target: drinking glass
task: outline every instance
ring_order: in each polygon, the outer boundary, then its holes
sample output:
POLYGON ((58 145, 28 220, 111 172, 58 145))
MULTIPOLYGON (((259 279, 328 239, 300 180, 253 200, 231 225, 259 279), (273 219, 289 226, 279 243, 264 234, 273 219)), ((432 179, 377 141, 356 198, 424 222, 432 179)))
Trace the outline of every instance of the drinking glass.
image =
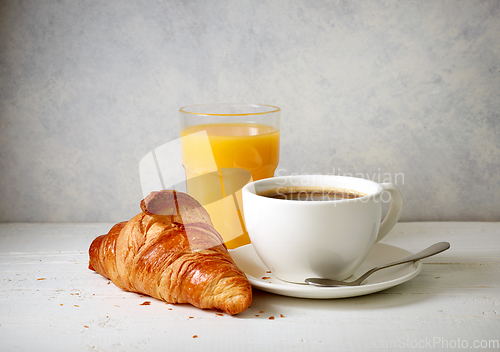
POLYGON ((279 161, 280 125, 280 108, 269 105, 245 104, 204 104, 182 107, 180 111, 180 126, 182 161, 186 176, 187 193, 203 205, 208 212, 215 228, 222 236, 227 247, 234 248, 250 243, 244 222, 241 195, 241 188, 249 182, 266 178, 273 177, 279 161))

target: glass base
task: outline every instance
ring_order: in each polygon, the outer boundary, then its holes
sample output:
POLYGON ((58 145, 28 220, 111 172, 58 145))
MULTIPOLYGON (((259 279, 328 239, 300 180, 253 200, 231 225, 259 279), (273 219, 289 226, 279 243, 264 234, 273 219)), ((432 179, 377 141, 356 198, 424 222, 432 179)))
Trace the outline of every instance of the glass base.
POLYGON ((224 243, 228 249, 234 249, 251 243, 250 240, 250 239, 247 233, 244 234, 233 239, 224 243))

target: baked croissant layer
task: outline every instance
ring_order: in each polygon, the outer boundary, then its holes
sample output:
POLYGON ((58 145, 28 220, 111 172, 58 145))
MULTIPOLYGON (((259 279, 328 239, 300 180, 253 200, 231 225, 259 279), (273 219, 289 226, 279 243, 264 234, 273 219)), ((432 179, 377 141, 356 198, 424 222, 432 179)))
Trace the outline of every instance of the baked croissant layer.
POLYGON ((170 303, 188 303, 203 309, 218 309, 230 314, 238 314, 247 309, 252 299, 251 285, 245 275, 234 263, 219 233, 215 230, 205 209, 194 199, 185 193, 169 190, 152 193, 141 202, 141 212, 127 222, 120 222, 113 226, 107 234, 97 237, 92 243, 89 249, 89 268, 108 278, 117 286, 127 291, 145 294, 170 303))

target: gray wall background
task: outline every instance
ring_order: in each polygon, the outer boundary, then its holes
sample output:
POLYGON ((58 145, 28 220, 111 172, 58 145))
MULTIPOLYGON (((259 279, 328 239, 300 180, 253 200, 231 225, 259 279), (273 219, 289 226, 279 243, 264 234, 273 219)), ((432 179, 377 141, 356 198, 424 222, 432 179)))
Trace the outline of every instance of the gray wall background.
POLYGON ((96 1, 0 0, 0 222, 105 222, 126 220, 137 213, 142 196, 138 163, 145 154, 178 136, 178 109, 184 105, 215 102, 252 102, 276 105, 282 107, 282 130, 280 174, 307 173, 361 174, 376 179, 394 178, 406 200, 402 221, 500 221, 500 4, 499 0, 477 1, 288 1, 282 0, 260 1, 96 1))

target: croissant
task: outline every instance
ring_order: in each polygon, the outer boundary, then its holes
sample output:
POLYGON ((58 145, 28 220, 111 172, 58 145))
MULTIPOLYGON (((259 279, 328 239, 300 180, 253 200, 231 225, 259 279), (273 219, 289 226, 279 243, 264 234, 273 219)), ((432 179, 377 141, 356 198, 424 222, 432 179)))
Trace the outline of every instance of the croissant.
POLYGON ((127 222, 119 222, 111 228, 108 234, 96 237, 89 248, 89 268, 109 279, 117 286, 124 290, 145 294, 170 303, 188 303, 203 309, 218 309, 232 315, 240 313, 249 307, 252 299, 252 292, 250 284, 244 273, 234 263, 220 235, 214 228, 207 212, 195 199, 184 193, 171 190, 165 190, 152 193, 141 201, 141 212, 127 222))

